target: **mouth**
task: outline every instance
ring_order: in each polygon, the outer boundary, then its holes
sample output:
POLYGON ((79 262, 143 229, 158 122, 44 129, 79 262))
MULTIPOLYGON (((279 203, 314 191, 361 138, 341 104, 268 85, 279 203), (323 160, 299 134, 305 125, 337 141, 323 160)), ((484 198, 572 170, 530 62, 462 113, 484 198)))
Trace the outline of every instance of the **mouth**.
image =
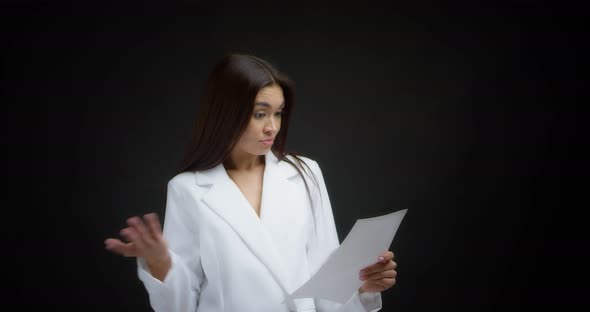
POLYGON ((267 147, 272 146, 274 143, 274 139, 269 139, 265 140, 261 140, 260 142, 266 146, 267 147))

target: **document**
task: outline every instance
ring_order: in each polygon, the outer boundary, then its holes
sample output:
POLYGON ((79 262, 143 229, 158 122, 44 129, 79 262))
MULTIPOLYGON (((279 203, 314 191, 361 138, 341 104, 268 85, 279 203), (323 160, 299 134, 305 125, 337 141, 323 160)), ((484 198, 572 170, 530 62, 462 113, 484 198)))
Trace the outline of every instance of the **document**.
POLYGON ((284 301, 301 298, 310 298, 325 299, 345 304, 364 282, 359 279, 359 271, 364 268, 377 262, 380 255, 388 250, 399 227, 408 209, 404 209, 391 213, 376 217, 357 220, 349 233, 341 244, 326 260, 317 272, 304 284, 288 296, 284 301))

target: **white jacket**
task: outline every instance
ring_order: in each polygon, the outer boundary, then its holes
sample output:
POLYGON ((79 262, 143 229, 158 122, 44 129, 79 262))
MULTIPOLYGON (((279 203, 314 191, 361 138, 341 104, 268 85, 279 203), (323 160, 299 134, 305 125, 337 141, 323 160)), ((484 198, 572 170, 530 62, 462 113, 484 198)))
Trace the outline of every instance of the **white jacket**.
POLYGON ((286 295, 292 292, 308 280, 319 268, 332 251, 338 247, 339 243, 330 202, 321 170, 316 162, 308 158, 302 157, 312 169, 319 183, 319 190, 312 180, 307 179, 312 196, 318 235, 314 235, 313 215, 309 205, 303 180, 291 164, 278 160, 270 150, 265 156, 266 164, 263 179, 260 218, 221 164, 209 170, 182 173, 169 180, 163 234, 169 246, 172 262, 171 269, 162 282, 152 276, 142 258, 137 259, 139 277, 147 290, 152 308, 158 312, 228 311, 260 312, 307 311, 378 311, 382 308, 381 293, 354 293, 345 305, 322 299, 305 298, 283 303, 286 295))

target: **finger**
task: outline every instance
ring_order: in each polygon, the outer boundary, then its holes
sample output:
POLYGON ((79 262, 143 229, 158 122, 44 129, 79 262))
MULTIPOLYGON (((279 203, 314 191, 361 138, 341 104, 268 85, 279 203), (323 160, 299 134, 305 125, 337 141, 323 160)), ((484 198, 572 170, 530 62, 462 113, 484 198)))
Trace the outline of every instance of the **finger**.
POLYGON ((385 264, 383 264, 382 269, 383 267, 382 271, 389 270, 394 270, 397 266, 397 264, 393 261, 390 260, 390 261, 385 264))
POLYGON ((122 238, 123 238, 123 241, 128 243, 132 241, 130 236, 129 235, 130 231, 134 230, 130 227, 125 227, 127 228, 122 229, 119 233, 122 238))
POLYGON ((391 260, 393 260, 394 256, 393 252, 389 251, 388 251, 384 253, 379 257, 378 258, 378 262, 385 263, 386 263, 391 260))
POLYGON ((376 272, 379 272, 387 270, 395 269, 397 266, 397 264, 391 260, 390 261, 384 264, 385 263, 377 263, 369 266, 363 269, 359 272, 362 275, 369 275, 376 272))
POLYGON ((360 275, 368 275, 378 271, 382 271, 378 268, 383 266, 383 264, 379 263, 378 263, 366 267, 359 272, 360 275))
POLYGON ((364 283, 362 287, 366 290, 364 291, 375 292, 380 292, 388 288, 386 283, 381 280, 372 280, 364 283))
POLYGON ((394 278, 397 276, 397 272, 394 270, 385 270, 387 271, 377 272, 372 274, 366 275, 364 280, 378 280, 386 278, 394 278))
POLYGON ((153 239, 146 226, 143 222, 139 217, 132 217, 127 220, 127 223, 136 230, 136 231, 146 245, 150 245, 153 243, 153 239))
POLYGON ((382 283, 385 285, 385 289, 389 288, 395 285, 396 283, 396 278, 384 278, 383 280, 382 278, 382 283))
POLYGON ((118 239, 110 239, 112 238, 105 240, 105 249, 119 254, 128 257, 133 257, 137 256, 136 247, 137 246, 133 243, 129 243, 127 244, 118 239))
POLYGON ((373 288, 374 288, 378 291, 383 291, 387 289, 392 287, 396 282, 395 278, 384 278, 386 279, 382 279, 373 281, 370 282, 372 287, 373 288))
POLYGON ((126 238, 128 242, 133 243, 135 243, 137 249, 138 249, 142 250, 146 248, 146 245, 142 238, 135 229, 136 228, 130 227, 128 227, 122 230, 121 231, 121 235, 126 238))
POLYGON ((152 236, 156 241, 161 240, 162 236, 162 229, 161 224, 158 217, 156 213, 151 213, 144 215, 144 220, 146 221, 147 227, 150 232, 152 236))
POLYGON ((109 238, 104 241, 105 247, 107 249, 112 249, 115 247, 120 246, 125 244, 120 240, 118 239, 109 238))

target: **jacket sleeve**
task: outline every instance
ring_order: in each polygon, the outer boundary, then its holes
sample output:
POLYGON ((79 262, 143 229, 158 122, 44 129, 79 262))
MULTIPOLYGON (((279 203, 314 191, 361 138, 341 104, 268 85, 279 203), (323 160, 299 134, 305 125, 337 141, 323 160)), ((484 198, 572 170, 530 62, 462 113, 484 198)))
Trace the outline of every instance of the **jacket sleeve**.
MULTIPOLYGON (((312 160, 311 167, 318 184, 317 187, 312 187, 312 205, 313 205, 315 225, 317 233, 312 230, 307 246, 307 256, 312 276, 313 276, 332 252, 340 246, 330 201, 323 175, 318 163, 312 160)), ((317 311, 320 312, 336 311, 341 312, 358 312, 356 311, 372 312, 379 311, 382 307, 381 292, 366 292, 359 295, 358 289, 344 305, 336 302, 320 299, 314 299, 317 311)))
POLYGON ((197 306, 200 293, 200 284, 203 278, 203 273, 200 262, 200 254, 198 230, 187 224, 187 220, 192 220, 188 216, 188 203, 180 194, 170 181, 167 186, 167 194, 165 214, 163 229, 163 236, 168 245, 172 265, 163 282, 152 276, 143 258, 137 258, 137 269, 139 278, 143 283, 148 293, 151 306, 156 312, 168 312, 173 311, 184 312, 195 311, 197 306))

